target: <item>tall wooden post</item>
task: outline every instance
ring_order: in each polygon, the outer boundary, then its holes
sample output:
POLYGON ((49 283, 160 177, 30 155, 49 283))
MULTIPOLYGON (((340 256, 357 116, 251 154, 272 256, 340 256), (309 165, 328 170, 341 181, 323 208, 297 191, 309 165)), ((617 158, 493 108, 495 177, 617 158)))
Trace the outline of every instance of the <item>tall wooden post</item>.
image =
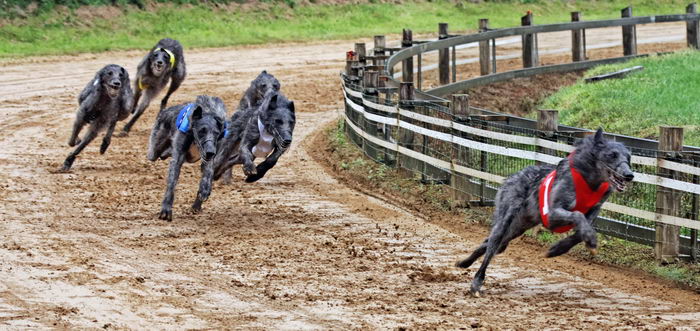
MULTIPOLYGON (((377 56, 381 56, 385 55, 386 41, 386 40, 385 36, 381 35, 375 35, 374 38, 374 55, 377 56)), ((384 65, 386 60, 382 59, 376 59, 375 57, 374 64, 377 65, 384 65)))
MULTIPOLYGON (((655 227, 655 256, 658 263, 666 263, 675 262, 679 254, 680 227, 673 225, 657 223, 655 227)), ((681 195, 679 191, 658 186, 657 190, 656 213, 680 217, 681 209, 681 195)), ((679 127, 674 127, 660 126, 659 150, 671 152, 676 151, 681 151, 683 144, 683 128, 679 127)), ((657 172, 659 176, 673 178, 677 176, 677 172, 658 167, 657 172)))
MULTIPOLYGON (((413 56, 402 61, 402 82, 413 82, 413 56)), ((407 48, 412 46, 412 31, 408 29, 403 29, 403 34, 401 44, 401 48, 407 48)))
MULTIPOLYGON (((450 83, 449 52, 449 48, 444 48, 439 50, 439 81, 440 85, 445 85, 450 83)), ((439 39, 446 39, 448 36, 448 23, 439 23, 439 39)))
MULTIPOLYGON (((631 56, 637 54, 636 26, 637 25, 626 25, 622 26, 623 40, 623 48, 624 56, 631 56)), ((621 15, 623 18, 628 17, 632 17, 633 15, 631 6, 621 9, 621 15)))
MULTIPOLYGON (((401 82, 399 92, 399 110, 398 119, 401 120, 401 109, 412 111, 414 106, 409 102, 415 100, 415 90, 412 82, 401 82)), ((399 126, 398 129, 398 145, 409 149, 413 149, 414 136, 413 132, 399 126)), ((410 166, 407 162, 411 159, 399 153, 397 155, 398 163, 398 168, 402 168, 406 170, 411 170, 410 166)), ((408 178, 412 175, 409 171, 404 173, 408 178)))
MULTIPOLYGON (((489 43, 489 40, 484 40, 479 42, 479 51, 480 73, 482 75, 487 75, 491 73, 491 51, 489 43)), ((488 31, 489 27, 489 19, 479 19, 479 32, 484 32, 488 31)))
MULTIPOLYGON (((540 109, 538 113, 537 124, 537 130, 541 131, 545 134, 543 138, 551 138, 558 129, 558 110, 552 110, 540 109)), ((543 148, 538 146, 536 149, 538 153, 548 154, 550 155, 554 154, 554 150, 543 148)), ((541 164, 543 163, 538 161, 537 164, 541 164)))
MULTIPOLYGON (((577 30, 572 30, 572 58, 573 62, 585 61, 586 55, 584 35, 584 30, 579 29, 577 30)), ((571 12, 571 22, 579 22, 581 19, 581 12, 571 12)))
MULTIPOLYGON (((522 36, 522 51, 523 67, 527 68, 539 66, 539 62, 537 46, 537 34, 526 34, 522 36)), ((525 16, 521 17, 521 26, 529 26, 533 25, 533 14, 529 11, 525 16)))
MULTIPOLYGON (((689 48, 698 49, 700 48, 700 20, 695 20, 686 22, 687 32, 687 44, 689 48)), ((697 14, 697 3, 690 3, 686 8, 686 13, 691 14, 697 14)))
MULTIPOLYGON (((469 183, 469 180, 467 176, 456 172, 453 165, 462 164, 460 161, 469 159, 469 150, 463 146, 453 143, 452 144, 452 153, 451 158, 452 168, 450 180, 452 191, 452 207, 454 208, 468 205, 471 198, 467 191, 469 183)), ((450 105, 452 115, 454 116, 453 121, 457 118, 463 118, 470 115, 469 100, 469 95, 465 94, 453 94, 451 97, 451 101, 450 105)), ((459 135, 460 131, 452 129, 452 135, 459 135)))

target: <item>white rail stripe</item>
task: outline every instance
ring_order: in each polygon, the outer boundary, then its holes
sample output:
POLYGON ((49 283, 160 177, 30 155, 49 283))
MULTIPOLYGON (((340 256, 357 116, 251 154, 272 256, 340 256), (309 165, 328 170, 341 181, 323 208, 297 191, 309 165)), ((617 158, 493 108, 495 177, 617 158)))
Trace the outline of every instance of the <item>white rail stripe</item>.
MULTIPOLYGON (((403 121, 399 121, 399 125, 409 130, 438 139, 448 142, 454 142, 465 147, 507 156, 510 156, 553 164, 556 164, 560 158, 546 154, 499 146, 482 143, 458 137, 417 126, 403 121)), ((700 194, 700 185, 663 177, 635 172, 635 177, 634 182, 637 182, 660 186, 689 193, 700 194)), ((667 161, 659 163, 662 165, 675 168, 673 170, 685 172, 689 170, 696 170, 700 171, 697 167, 693 167, 674 162, 667 161)), ((520 143, 531 145, 527 143, 521 142, 531 138, 505 134, 482 130, 488 133, 496 134, 486 138, 496 137, 500 135, 506 135, 511 137, 500 137, 505 138, 516 140, 520 143)), ((653 158, 637 157, 634 159, 644 165, 651 165, 649 160, 653 158)), ((541 143, 547 140, 537 139, 537 145, 541 144, 546 148, 557 149, 558 145, 565 145, 558 143, 546 147, 541 143)), ((346 98, 350 103, 352 108, 360 112, 365 113, 363 108, 355 108, 354 102, 346 98)), ((395 118, 390 122, 386 122, 386 124, 394 125, 395 118)), ((400 115, 407 111, 399 109, 400 115)), ((483 132, 479 133, 473 133, 481 136, 486 133, 483 132)), ((455 123, 458 127, 461 124, 455 123)), ((482 129, 471 128, 477 130, 482 129)), ((497 138, 493 139, 502 140, 497 138)))
MULTIPOLYGON (((370 135, 359 128, 344 114, 347 123, 357 134, 373 143, 388 149, 395 150, 402 154, 422 161, 434 166, 445 169, 453 168, 455 172, 501 184, 505 179, 505 177, 483 172, 459 165, 452 165, 451 162, 440 160, 400 146, 396 143, 391 143, 370 135)), ((647 211, 608 202, 603 204, 602 208, 606 210, 661 223, 686 227, 700 230, 700 222, 693 220, 647 211)))
POLYGON ((689 165, 662 159, 658 160, 658 166, 667 169, 685 173, 700 176, 700 168, 689 165))
POLYGON ((645 157, 632 155, 631 157, 631 161, 634 165, 635 164, 647 166, 657 166, 657 159, 655 158, 645 157))
POLYGON ((391 106, 383 105, 370 101, 367 99, 363 97, 363 103, 367 106, 374 109, 385 112, 390 113, 398 113, 398 107, 396 106, 391 106))
POLYGON ((427 123, 445 127, 447 128, 451 128, 453 122, 449 120, 441 119, 417 113, 403 109, 399 109, 400 116, 403 116, 421 121, 427 123))
POLYGON ((685 227, 695 229, 700 229, 700 222, 694 220, 677 217, 638 209, 621 205, 608 202, 604 202, 602 209, 623 214, 640 218, 655 222, 685 227))
POLYGON ((355 91, 344 85, 343 84, 344 89, 347 93, 348 94, 354 97, 361 98, 362 98, 362 92, 355 91))

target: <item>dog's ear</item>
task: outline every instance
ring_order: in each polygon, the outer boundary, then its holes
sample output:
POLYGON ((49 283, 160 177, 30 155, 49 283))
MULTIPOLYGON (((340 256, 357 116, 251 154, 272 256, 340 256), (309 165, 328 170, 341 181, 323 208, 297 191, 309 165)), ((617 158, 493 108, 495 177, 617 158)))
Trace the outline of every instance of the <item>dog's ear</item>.
POLYGON ((295 113, 295 108, 294 103, 295 102, 291 101, 289 103, 289 108, 292 113, 295 113))
POLYGON ((200 120, 202 117, 203 110, 201 106, 200 105, 196 105, 196 107, 193 112, 192 115, 192 117, 193 121, 200 120))
POLYGON ((595 134, 594 138, 594 142, 597 144, 601 144, 604 143, 603 130, 603 129, 599 127, 595 134))
POLYGON ((264 70, 260 73, 263 74, 267 74, 267 72, 268 71, 264 70))

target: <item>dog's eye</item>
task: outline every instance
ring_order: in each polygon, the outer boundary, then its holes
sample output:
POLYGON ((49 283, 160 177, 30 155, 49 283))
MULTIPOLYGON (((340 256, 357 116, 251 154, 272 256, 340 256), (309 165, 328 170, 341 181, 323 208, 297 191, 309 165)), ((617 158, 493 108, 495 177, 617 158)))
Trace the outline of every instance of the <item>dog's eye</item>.
POLYGON ((284 122, 280 119, 276 119, 278 120, 275 120, 275 123, 278 125, 282 125, 283 123, 284 122))
POLYGON ((614 159, 615 158, 616 158, 620 155, 616 152, 611 152, 609 155, 609 157, 614 159))

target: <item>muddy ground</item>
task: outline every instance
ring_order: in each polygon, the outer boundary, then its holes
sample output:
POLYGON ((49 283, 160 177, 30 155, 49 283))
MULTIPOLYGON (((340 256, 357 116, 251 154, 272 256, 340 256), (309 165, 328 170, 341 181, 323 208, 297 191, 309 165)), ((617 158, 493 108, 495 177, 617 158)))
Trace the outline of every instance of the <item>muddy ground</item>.
POLYGON ((156 111, 156 101, 127 138, 114 138, 106 155, 99 156, 97 140, 78 157, 70 174, 54 174, 70 150, 66 145, 79 91, 100 67, 108 63, 122 64, 133 73, 141 52, 125 52, 17 60, 0 65, 0 101, 3 119, 0 123, 0 232, 4 239, 0 247, 0 320, 1 328, 116 329, 419 329, 497 328, 524 329, 562 328, 697 329, 700 325, 698 294, 625 270, 586 263, 571 257, 544 259, 542 249, 518 241, 493 263, 486 281, 484 298, 471 298, 466 292, 475 268, 460 271, 451 266, 482 240, 487 229, 456 218, 434 219, 347 185, 317 160, 322 148, 314 137, 337 118, 342 105, 338 76, 345 54, 354 40, 187 51, 188 78, 170 102, 185 102, 202 93, 221 96, 231 108, 257 73, 265 68, 281 80, 284 92, 298 105, 298 122, 292 149, 261 182, 245 184, 239 167, 235 169, 233 186, 217 185, 200 215, 188 211, 196 193, 199 165, 184 166, 176 196, 173 223, 157 220, 168 162, 148 162, 145 158, 147 139, 156 111))

